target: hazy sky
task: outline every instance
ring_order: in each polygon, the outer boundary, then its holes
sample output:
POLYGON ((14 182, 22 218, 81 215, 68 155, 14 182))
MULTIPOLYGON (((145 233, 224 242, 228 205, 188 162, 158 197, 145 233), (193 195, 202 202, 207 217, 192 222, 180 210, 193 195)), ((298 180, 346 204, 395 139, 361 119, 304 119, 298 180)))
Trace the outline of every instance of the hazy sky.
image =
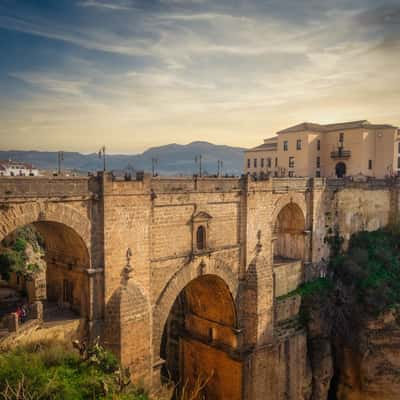
POLYGON ((248 147, 258 144, 277 130, 303 121, 328 122, 363 119, 400 125, 400 1, 363 0, 71 0, 0 0, 0 149, 59 149, 93 152, 104 143, 110 152, 130 153, 143 151, 147 147, 175 142, 182 143, 198 140, 248 147))

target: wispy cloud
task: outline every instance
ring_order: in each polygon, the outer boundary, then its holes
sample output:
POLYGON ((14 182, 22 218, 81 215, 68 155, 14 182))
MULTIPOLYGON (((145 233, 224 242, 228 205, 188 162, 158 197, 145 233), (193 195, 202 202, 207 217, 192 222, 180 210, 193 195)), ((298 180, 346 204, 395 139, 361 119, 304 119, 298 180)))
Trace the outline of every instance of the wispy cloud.
MULTIPOLYGON (((15 147, 25 145, 27 139, 34 146, 59 145, 63 139, 66 145, 71 134, 76 138, 75 148, 88 151, 98 139, 105 142, 112 136, 113 151, 139 151, 145 147, 163 142, 202 139, 248 146, 255 144, 278 129, 303 120, 327 121, 338 119, 368 118, 383 122, 400 123, 395 105, 400 102, 400 82, 397 75, 400 58, 399 7, 385 5, 385 0, 356 0, 350 4, 344 0, 338 0, 333 7, 326 2, 315 2, 315 7, 305 7, 309 2, 300 0, 294 4, 286 0, 250 0, 245 2, 164 0, 156 2, 139 0, 79 0, 71 6, 71 1, 59 0, 65 9, 53 18, 45 13, 25 8, 13 12, 12 8, 0 6, 0 26, 11 32, 23 32, 43 39, 44 57, 52 57, 53 65, 45 58, 28 66, 16 58, 14 64, 1 71, 0 88, 4 79, 11 78, 24 88, 25 95, 17 98, 0 94, 0 118, 13 134, 7 140, 15 147), (59 135, 60 141, 53 141, 54 134, 59 135)), ((25 38, 18 43, 22 50, 29 42, 25 38)))
POLYGON ((5 29, 27 33, 51 39, 62 41, 88 49, 120 54, 133 55, 143 55, 148 54, 146 47, 146 40, 138 38, 130 39, 123 39, 111 32, 105 32, 100 29, 85 28, 79 29, 72 26, 62 26, 62 24, 56 24, 37 16, 34 20, 25 20, 21 18, 0 15, 0 27, 5 29))
POLYGON ((115 0, 111 1, 97 0, 84 0, 79 3, 80 6, 85 7, 91 7, 109 10, 121 10, 121 11, 134 9, 134 7, 132 7, 132 3, 128 1, 119 1, 115 0))

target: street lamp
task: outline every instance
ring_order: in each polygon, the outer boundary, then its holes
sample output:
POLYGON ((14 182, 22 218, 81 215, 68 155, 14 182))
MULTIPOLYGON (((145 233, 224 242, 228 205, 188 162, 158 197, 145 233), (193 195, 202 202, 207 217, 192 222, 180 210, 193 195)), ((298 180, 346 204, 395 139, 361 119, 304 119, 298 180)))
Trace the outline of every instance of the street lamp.
POLYGON ((104 146, 99 150, 98 155, 99 158, 103 158, 103 170, 105 173, 106 169, 106 147, 104 146))
POLYGON ((61 175, 61 163, 64 159, 64 152, 62 151, 58 151, 58 175, 61 175))
POLYGON ((201 178, 202 174, 202 156, 201 154, 195 157, 195 162, 199 164, 199 175, 201 178))

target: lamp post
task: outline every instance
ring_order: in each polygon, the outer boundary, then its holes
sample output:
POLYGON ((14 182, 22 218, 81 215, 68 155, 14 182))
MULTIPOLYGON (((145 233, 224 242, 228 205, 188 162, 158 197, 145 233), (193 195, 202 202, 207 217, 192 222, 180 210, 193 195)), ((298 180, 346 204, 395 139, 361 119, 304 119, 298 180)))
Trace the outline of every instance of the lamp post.
POLYGON ((157 176, 156 167, 158 166, 159 160, 156 158, 152 158, 152 175, 153 177, 157 176))
POLYGON ((199 164, 199 176, 202 177, 202 156, 201 154, 195 157, 195 162, 199 164))
POLYGON ((218 169, 217 176, 219 177, 222 172, 223 162, 222 160, 218 160, 218 169))
POLYGON ((98 158, 103 158, 103 172, 107 171, 106 170, 106 148, 104 145, 99 151, 98 156, 100 157, 98 158))
POLYGON ((58 175, 61 175, 61 163, 64 159, 64 152, 62 151, 58 151, 58 175))

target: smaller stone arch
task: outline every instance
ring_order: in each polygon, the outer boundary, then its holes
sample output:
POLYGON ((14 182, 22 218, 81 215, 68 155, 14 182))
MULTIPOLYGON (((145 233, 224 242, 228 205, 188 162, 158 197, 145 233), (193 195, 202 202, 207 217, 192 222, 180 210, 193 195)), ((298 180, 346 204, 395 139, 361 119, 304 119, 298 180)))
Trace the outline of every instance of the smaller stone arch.
POLYGON ((292 202, 287 204, 281 209, 274 222, 274 236, 275 240, 274 247, 274 258, 285 259, 297 259, 302 260, 305 256, 305 227, 306 229, 305 217, 300 207, 297 203, 292 202))
POLYGON ((91 269, 90 242, 90 220, 72 207, 61 203, 40 202, 13 204, 3 208, 0 213, 0 241, 12 235, 20 228, 32 225, 44 240, 44 261, 47 268, 35 277, 39 283, 31 286, 29 301, 43 300, 51 307, 55 306, 70 310, 83 319, 90 318, 91 314, 90 303, 89 276, 87 272, 91 269))
POLYGON ((295 193, 287 193, 283 195, 280 195, 273 205, 273 211, 271 217, 271 221, 274 225, 280 211, 288 204, 294 203, 300 208, 306 220, 307 217, 307 205, 305 193, 293 192, 295 193))
POLYGON ((59 223, 68 227, 75 231, 81 237, 88 249, 90 249, 90 228, 91 224, 87 216, 78 211, 72 207, 61 203, 32 202, 9 206, 8 208, 2 210, 0 214, 0 241, 17 229, 26 225, 38 222, 46 222, 44 221, 59 223))

